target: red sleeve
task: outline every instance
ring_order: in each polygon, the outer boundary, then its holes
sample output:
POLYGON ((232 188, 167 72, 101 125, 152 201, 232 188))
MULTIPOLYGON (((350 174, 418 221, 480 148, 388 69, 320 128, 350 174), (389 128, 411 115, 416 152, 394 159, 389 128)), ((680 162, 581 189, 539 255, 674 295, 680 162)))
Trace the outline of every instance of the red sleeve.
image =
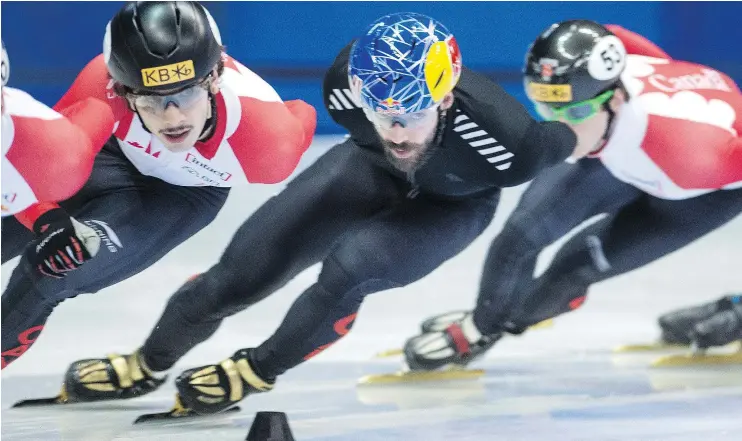
POLYGON ((15 135, 12 148, 7 152, 7 158, 17 169, 29 185, 41 203, 34 205, 15 216, 18 220, 30 229, 37 218, 47 210, 58 207, 53 202, 65 200, 75 194, 84 184, 90 175, 95 157, 111 134, 114 122, 112 113, 109 106, 99 100, 88 98, 67 108, 64 112, 69 118, 59 118, 50 120, 13 116, 15 127, 15 135))
POLYGON ((121 121, 130 111, 124 99, 116 95, 112 88, 113 83, 109 76, 105 63, 103 55, 101 54, 89 62, 81 72, 65 94, 57 103, 53 109, 61 113, 66 108, 88 98, 95 98, 107 104, 111 109, 115 121, 121 121))
POLYGON ((638 55, 667 59, 672 59, 670 56, 656 45, 644 37, 617 25, 608 25, 605 27, 612 32, 621 40, 629 54, 638 55))
POLYGON ((91 143, 90 147, 94 157, 96 155, 111 136, 115 120, 111 108, 104 102, 98 99, 92 98, 91 97, 63 109, 59 112, 64 116, 74 125, 80 128, 89 139, 91 143))
POLYGON ((738 137, 728 143, 726 146, 722 161, 723 165, 716 177, 718 180, 718 185, 721 187, 738 182, 742 182, 742 139, 738 137))
MULTIPOLYGON (((742 100, 738 87, 736 90, 737 96, 735 100, 730 100, 730 104, 735 109, 736 117, 732 127, 736 132, 738 136, 731 140, 724 146, 722 155, 720 155, 722 165, 721 170, 718 175, 720 186, 724 186, 738 182, 742 182, 742 100)), ((736 82, 725 76, 728 82, 736 87, 736 82)))
POLYGON ((28 230, 33 231, 33 225, 40 216, 53 209, 59 208, 59 204, 48 202, 39 202, 30 206, 23 211, 15 214, 16 219, 28 229, 28 230))
POLYGON ((249 182, 270 184, 282 182, 293 173, 303 154, 311 143, 316 127, 316 110, 310 105, 300 100, 282 102, 267 102, 247 97, 240 97, 242 112, 240 123, 235 133, 229 138, 229 142, 249 182))

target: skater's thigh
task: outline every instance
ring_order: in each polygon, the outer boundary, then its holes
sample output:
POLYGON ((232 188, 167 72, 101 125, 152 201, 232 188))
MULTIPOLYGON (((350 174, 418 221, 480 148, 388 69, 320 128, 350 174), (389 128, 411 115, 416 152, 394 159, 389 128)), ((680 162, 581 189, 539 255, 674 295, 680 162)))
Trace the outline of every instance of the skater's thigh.
POLYGON ((512 229, 518 233, 534 236, 534 240, 548 244, 567 234, 571 230, 592 217, 604 213, 614 213, 638 198, 642 193, 634 187, 614 178, 598 159, 584 159, 575 164, 562 163, 550 168, 538 175, 525 191, 513 213, 508 220, 502 234, 512 229))
POLYGON ((621 210, 616 216, 588 228, 570 241, 557 255, 554 262, 563 261, 568 262, 573 259, 585 260, 577 256, 586 252, 592 257, 593 263, 599 270, 593 283, 641 267, 689 244, 722 226, 742 213, 742 190, 731 190, 715 192, 689 199, 679 200, 664 200, 647 195, 621 210))
POLYGON ((449 259, 457 255, 467 247, 487 228, 493 218, 499 194, 489 197, 455 202, 426 199, 423 195, 406 202, 397 207, 370 220, 357 232, 343 240, 333 251, 331 256, 357 283, 376 279, 388 281, 398 286, 409 284, 425 276, 449 259))

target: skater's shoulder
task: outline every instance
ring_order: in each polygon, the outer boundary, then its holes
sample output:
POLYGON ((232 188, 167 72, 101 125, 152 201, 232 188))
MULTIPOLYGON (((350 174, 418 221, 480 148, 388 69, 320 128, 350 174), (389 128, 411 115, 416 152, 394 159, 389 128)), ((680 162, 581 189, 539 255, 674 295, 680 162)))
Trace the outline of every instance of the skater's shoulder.
POLYGON ((467 120, 476 124, 481 127, 494 131, 506 131, 518 128, 533 121, 524 106, 498 84, 485 75, 464 67, 459 81, 453 91, 455 102, 452 110, 458 115, 454 117, 457 122, 467 120))
POLYGON ((222 58, 224 65, 224 69, 220 78, 220 87, 224 90, 230 91, 236 96, 268 102, 280 102, 281 98, 274 88, 266 80, 237 60, 228 55, 224 54, 222 58))

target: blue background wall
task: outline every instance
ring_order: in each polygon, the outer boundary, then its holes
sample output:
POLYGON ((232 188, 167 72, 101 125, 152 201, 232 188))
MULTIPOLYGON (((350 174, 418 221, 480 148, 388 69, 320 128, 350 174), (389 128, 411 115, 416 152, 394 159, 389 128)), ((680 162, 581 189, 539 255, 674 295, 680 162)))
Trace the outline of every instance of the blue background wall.
MULTIPOLYGON (((553 22, 573 18, 586 18, 605 23, 615 23, 640 33, 654 41, 676 58, 702 62, 725 71, 738 80, 742 80, 742 27, 738 25, 742 12, 742 3, 682 2, 675 3, 603 2, 346 2, 207 2, 207 6, 220 27, 223 40, 230 54, 266 78, 285 99, 301 98, 315 105, 319 112, 319 133, 339 132, 324 110, 320 95, 322 75, 340 49, 377 17, 390 12, 411 11, 426 13, 443 21, 457 37, 465 64, 488 74, 525 103, 518 77, 525 51, 532 40, 553 22)), ((106 23, 124 3, 116 2, 2 2, 2 36, 11 57, 11 85, 23 89, 51 106, 62 95, 84 64, 100 52, 106 23)))

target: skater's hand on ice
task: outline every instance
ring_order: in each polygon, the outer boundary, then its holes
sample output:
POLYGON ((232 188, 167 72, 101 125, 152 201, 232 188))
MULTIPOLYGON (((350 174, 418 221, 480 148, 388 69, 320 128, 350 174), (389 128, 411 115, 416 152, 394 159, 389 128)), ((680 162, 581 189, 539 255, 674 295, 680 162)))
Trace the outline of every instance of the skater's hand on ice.
POLYGON ((37 237, 27 251, 29 263, 43 275, 56 278, 63 278, 67 273, 76 269, 97 254, 100 246, 100 238, 93 229, 72 218, 61 207, 49 211, 40 216, 33 226, 37 237))

